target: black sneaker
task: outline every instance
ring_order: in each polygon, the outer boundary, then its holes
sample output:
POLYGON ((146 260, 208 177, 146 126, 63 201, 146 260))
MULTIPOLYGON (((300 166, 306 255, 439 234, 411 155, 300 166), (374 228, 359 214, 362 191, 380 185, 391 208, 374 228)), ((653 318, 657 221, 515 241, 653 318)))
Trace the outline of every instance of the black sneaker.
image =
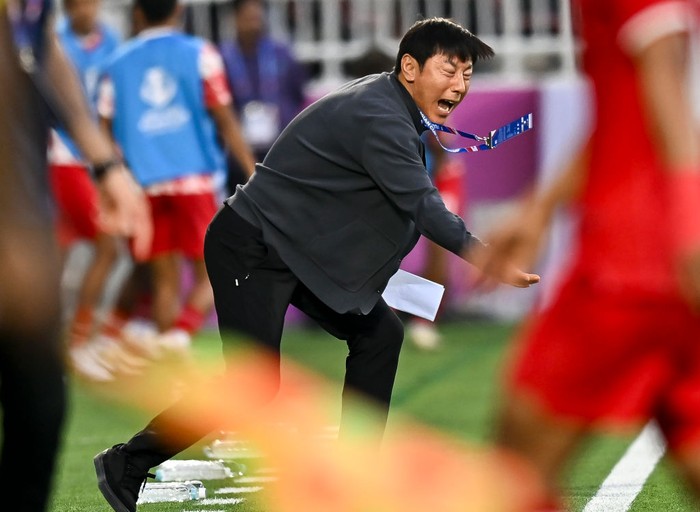
POLYGON ((96 471, 99 489, 111 507, 117 512, 136 512, 136 505, 140 492, 145 484, 147 477, 156 477, 133 464, 130 456, 121 449, 124 444, 118 444, 109 449, 105 450, 93 458, 96 471))

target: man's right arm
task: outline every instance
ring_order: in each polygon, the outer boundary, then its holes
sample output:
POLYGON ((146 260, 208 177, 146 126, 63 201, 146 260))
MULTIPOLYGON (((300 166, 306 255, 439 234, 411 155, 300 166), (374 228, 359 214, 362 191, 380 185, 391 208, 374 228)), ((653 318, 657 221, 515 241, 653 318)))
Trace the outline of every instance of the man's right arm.
MULTIPOLYGON (((469 246, 462 256, 480 270, 486 283, 494 281, 507 282, 511 280, 522 283, 523 279, 518 268, 532 268, 540 252, 544 239, 555 213, 559 207, 572 203, 578 198, 585 182, 588 156, 587 147, 584 147, 569 163, 566 169, 553 180, 550 185, 527 196, 514 213, 487 237, 487 244, 483 246, 469 246)), ((527 285, 534 284, 526 281, 527 285)))

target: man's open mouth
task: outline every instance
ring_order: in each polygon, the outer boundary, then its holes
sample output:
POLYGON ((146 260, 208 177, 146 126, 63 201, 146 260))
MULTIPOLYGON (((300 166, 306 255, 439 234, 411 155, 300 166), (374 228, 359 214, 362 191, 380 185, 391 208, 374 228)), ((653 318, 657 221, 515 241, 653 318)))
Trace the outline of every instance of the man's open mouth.
POLYGON ((457 103, 457 102, 449 100, 444 99, 440 99, 439 101, 438 99, 438 108, 445 113, 448 114, 453 110, 457 103))

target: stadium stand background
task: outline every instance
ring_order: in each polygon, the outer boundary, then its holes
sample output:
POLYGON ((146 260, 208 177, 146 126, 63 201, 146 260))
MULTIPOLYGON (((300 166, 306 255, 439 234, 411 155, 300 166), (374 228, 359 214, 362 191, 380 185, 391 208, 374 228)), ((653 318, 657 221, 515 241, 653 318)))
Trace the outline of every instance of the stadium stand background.
MULTIPOLYGON (((522 192, 550 178, 585 134, 588 124, 587 90, 579 75, 577 60, 579 52, 578 40, 572 28, 572 16, 569 0, 268 0, 270 33, 290 43, 299 59, 309 66, 312 75, 306 90, 309 103, 353 77, 354 64, 374 54, 394 60, 400 36, 417 18, 433 16, 449 17, 467 27, 495 49, 496 57, 491 61, 478 63, 469 95, 451 116, 450 124, 463 130, 478 133, 486 132, 528 112, 534 112, 535 129, 492 152, 462 154, 467 168, 467 211, 460 213, 475 234, 484 233, 509 211, 522 192)), ((565 216, 555 228, 538 270, 543 273, 543 284, 525 292, 502 289, 487 295, 473 294, 462 277, 465 265, 455 257, 450 263, 452 272, 452 308, 470 314, 493 316, 508 320, 520 318, 531 306, 535 295, 551 293, 559 269, 569 250, 568 234, 573 221, 565 216)), ((223 0, 182 0, 186 7, 184 28, 189 32, 206 37, 215 42, 234 35, 227 19, 230 2, 223 0)), ((130 29, 130 0, 103 0, 104 18, 127 37, 130 29)), ((419 270, 424 247, 420 243, 403 265, 408 270, 419 270)), ((67 296, 81 265, 76 264, 72 279, 70 272, 66 278, 67 296)))

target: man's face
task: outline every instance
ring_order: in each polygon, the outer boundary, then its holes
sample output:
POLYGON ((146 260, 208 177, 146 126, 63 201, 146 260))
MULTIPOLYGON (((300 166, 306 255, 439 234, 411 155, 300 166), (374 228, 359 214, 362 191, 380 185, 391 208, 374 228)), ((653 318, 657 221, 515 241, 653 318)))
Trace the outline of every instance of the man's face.
POLYGON ((242 4, 235 18, 236 29, 237 35, 239 39, 248 42, 255 42, 262 36, 265 26, 265 11, 262 3, 255 1, 249 1, 242 4))
POLYGON ((415 66, 414 71, 408 80, 411 84, 409 90, 419 109, 433 122, 443 123, 448 116, 465 97, 469 89, 473 68, 472 60, 461 61, 456 57, 449 57, 444 54, 437 54, 427 59, 422 69, 415 66))
POLYGON ((65 3, 66 16, 70 19, 71 28, 77 33, 81 35, 85 35, 91 32, 96 26, 99 14, 100 4, 100 0, 70 0, 65 3))

